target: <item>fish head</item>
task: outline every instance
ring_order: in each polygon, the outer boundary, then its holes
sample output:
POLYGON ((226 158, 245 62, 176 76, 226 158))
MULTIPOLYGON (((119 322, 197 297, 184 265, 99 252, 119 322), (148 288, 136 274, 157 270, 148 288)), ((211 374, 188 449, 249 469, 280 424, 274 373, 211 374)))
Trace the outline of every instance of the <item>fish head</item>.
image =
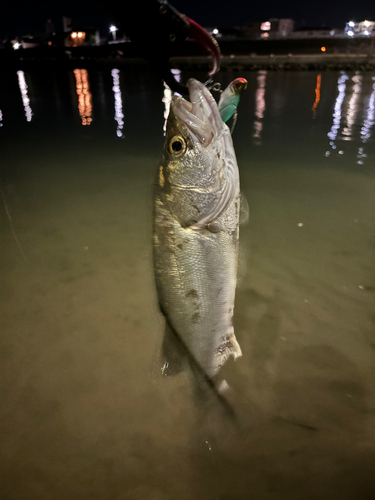
POLYGON ((190 97, 190 102, 179 96, 173 96, 167 123, 166 140, 163 155, 163 161, 166 171, 166 175, 171 185, 178 185, 208 187, 220 173, 225 155, 224 132, 229 130, 222 120, 215 100, 207 88, 200 82, 191 78, 187 83, 190 97))
POLYGON ((218 219, 229 204, 239 193, 239 178, 237 164, 231 136, 228 126, 224 123, 220 115, 217 103, 207 88, 199 81, 191 79, 187 82, 191 102, 176 96, 172 98, 166 133, 166 141, 162 156, 158 179, 158 189, 167 209, 182 227, 204 227, 218 219))

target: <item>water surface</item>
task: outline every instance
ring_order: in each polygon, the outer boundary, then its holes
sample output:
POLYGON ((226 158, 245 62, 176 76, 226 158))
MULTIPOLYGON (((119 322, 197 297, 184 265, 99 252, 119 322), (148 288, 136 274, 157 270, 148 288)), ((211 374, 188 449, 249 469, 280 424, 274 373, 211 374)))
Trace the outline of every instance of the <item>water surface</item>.
POLYGON ((366 499, 374 497, 373 465, 375 458, 375 313, 374 232, 375 196, 375 73, 285 72, 220 73, 223 86, 240 75, 250 82, 241 100, 237 125, 233 135, 239 165, 242 191, 249 203, 250 221, 241 227, 241 265, 234 319, 236 335, 244 357, 225 366, 222 373, 232 389, 226 395, 237 417, 229 419, 213 396, 198 400, 194 380, 187 372, 171 378, 161 377, 158 359, 164 325, 157 303, 152 266, 152 184, 163 142, 163 127, 170 94, 152 73, 132 73, 112 68, 88 71, 77 67, 73 72, 9 72, 0 79, 0 236, 0 324, 1 408, 0 487, 4 500, 115 499, 189 500, 296 499, 366 499))

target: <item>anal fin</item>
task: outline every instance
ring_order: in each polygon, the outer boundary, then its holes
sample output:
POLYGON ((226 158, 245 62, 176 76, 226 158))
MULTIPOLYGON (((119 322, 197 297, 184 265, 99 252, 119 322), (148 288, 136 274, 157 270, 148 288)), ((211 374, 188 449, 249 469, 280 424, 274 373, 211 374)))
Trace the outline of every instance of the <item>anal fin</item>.
POLYGON ((167 319, 166 320, 165 330, 161 352, 161 368, 162 374, 166 376, 171 375, 176 375, 184 370, 187 364, 187 357, 186 350, 179 337, 167 319))
POLYGON ((231 355, 235 361, 237 358, 242 356, 242 352, 239 344, 233 332, 229 334, 224 336, 223 340, 216 352, 216 361, 219 367, 223 366, 228 359, 231 355))

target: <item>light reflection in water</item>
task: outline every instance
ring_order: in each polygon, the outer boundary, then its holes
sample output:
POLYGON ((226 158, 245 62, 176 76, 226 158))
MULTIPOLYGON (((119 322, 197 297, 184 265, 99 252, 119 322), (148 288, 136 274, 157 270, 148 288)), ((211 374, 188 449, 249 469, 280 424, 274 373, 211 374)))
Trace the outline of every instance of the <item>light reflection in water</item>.
POLYGON ((342 134, 345 141, 349 141, 352 140, 352 129, 358 109, 358 100, 360 95, 362 83, 362 76, 358 74, 352 77, 353 84, 353 88, 351 97, 349 101, 347 112, 347 116, 346 120, 347 122, 346 127, 343 128, 342 134))
POLYGON ((321 76, 319 73, 317 76, 315 91, 315 100, 312 107, 313 117, 314 120, 316 116, 316 110, 318 105, 320 101, 320 97, 321 81, 321 76))
MULTIPOLYGON (((329 143, 332 149, 336 149, 335 141, 337 137, 338 132, 340 128, 342 112, 342 107, 345 96, 346 90, 346 81, 348 80, 348 76, 343 72, 338 80, 338 95, 335 102, 333 117, 333 121, 331 129, 327 135, 329 139, 331 139, 330 143, 329 143)), ((325 156, 329 156, 330 152, 328 150, 325 156)))
POLYGON ((90 91, 89 81, 88 74, 86 69, 75 69, 74 73, 76 80, 76 90, 78 98, 78 108, 80 116, 82 121, 82 125, 90 125, 92 121, 92 95, 90 91))
MULTIPOLYGON (((169 86, 164 82, 163 81, 164 87, 164 91, 162 101, 163 102, 165 107, 164 114, 164 122, 163 129, 164 135, 166 134, 167 122, 168 116, 169 114, 172 97, 174 95, 180 96, 182 94, 176 93, 178 92, 172 93, 172 92, 169 86)), ((174 76, 176 81, 180 83, 181 75, 181 71, 178 69, 172 69, 171 71, 174 76)))
POLYGON ((116 135, 120 138, 124 138, 122 130, 124 125, 124 115, 122 111, 122 98, 120 86, 120 80, 119 75, 120 71, 117 69, 112 69, 111 73, 113 80, 113 85, 112 89, 114 93, 115 120, 117 122, 117 126, 116 135))
POLYGON ((3 115, 1 109, 0 111, 0 127, 4 126, 3 125, 3 115))
POLYGON ((374 82, 372 86, 372 92, 369 101, 365 120, 361 129, 361 133, 360 134, 362 142, 365 143, 370 137, 370 128, 374 125, 375 111, 375 77, 371 78, 374 82))
MULTIPOLYGON (((371 134, 371 129, 375 122, 375 77, 372 77, 373 82, 372 88, 372 92, 370 96, 367 109, 366 114, 360 134, 361 142, 365 144, 369 138, 370 140, 371 134)), ((364 147, 359 147, 357 155, 357 164, 362 165, 363 161, 367 156, 364 152, 364 147)))
POLYGON ((261 143, 261 134, 263 127, 263 120, 265 108, 265 95, 266 81, 267 71, 263 70, 258 71, 257 82, 258 86, 256 91, 255 100, 255 104, 256 108, 255 110, 254 131, 253 136, 255 144, 260 145, 261 143))
POLYGON ((29 123, 32 119, 32 114, 33 116, 32 110, 30 106, 30 100, 28 96, 28 87, 25 80, 24 72, 20 70, 21 71, 17 71, 19 86, 19 88, 21 93, 26 119, 29 123))

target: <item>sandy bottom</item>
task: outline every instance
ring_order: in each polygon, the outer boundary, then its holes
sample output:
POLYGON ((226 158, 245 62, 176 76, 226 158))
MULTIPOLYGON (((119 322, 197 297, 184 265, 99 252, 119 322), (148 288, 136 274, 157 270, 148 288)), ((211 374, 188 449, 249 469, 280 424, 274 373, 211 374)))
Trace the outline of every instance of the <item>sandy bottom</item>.
POLYGON ((0 492, 3 500, 144 500, 231 500, 370 499, 375 497, 375 378, 374 177, 355 170, 276 164, 260 158, 255 170, 239 151, 242 189, 249 202, 250 220, 241 230, 241 275, 237 290, 234 328, 244 356, 224 367, 223 374, 231 388, 226 396, 237 416, 229 418, 212 396, 197 399, 196 383, 188 372, 168 379, 161 377, 158 360, 164 324, 157 306, 151 258, 152 182, 158 151, 120 154, 118 149, 89 142, 75 148, 33 145, 30 141, 10 151, 2 168, 0 214, 0 367, 0 492))

